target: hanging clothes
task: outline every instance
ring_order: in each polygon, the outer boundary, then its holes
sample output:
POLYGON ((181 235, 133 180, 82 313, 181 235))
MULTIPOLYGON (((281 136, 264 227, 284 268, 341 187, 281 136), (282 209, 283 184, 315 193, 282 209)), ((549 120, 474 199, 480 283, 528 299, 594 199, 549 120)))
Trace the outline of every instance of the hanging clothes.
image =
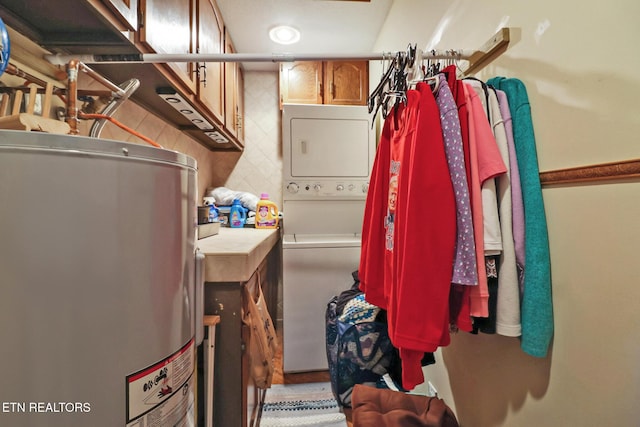
POLYGON ((553 334, 553 313, 551 291, 550 257, 547 226, 540 182, 535 139, 527 91, 524 85, 520 80, 513 78, 495 77, 487 83, 506 93, 512 115, 514 140, 520 174, 524 206, 526 267, 524 274, 524 292, 522 300, 522 312, 521 316, 522 328, 521 348, 528 354, 538 357, 545 357, 553 334))
POLYGON ((363 225, 363 244, 381 243, 381 236, 370 236, 371 232, 383 233, 384 246, 371 246, 361 255, 360 269, 365 272, 360 285, 368 301, 387 310, 389 333, 392 342, 399 350, 402 361, 402 386, 409 390, 424 381, 421 365, 421 360, 425 352, 431 352, 450 343, 448 301, 456 239, 456 212, 453 188, 448 171, 437 104, 428 85, 419 82, 417 89, 406 91, 406 103, 401 103, 392 109, 385 121, 385 128, 380 143, 377 156, 385 162, 378 163, 371 180, 375 187, 368 193, 366 205, 373 212, 366 212, 363 225), (383 268, 382 284, 378 275, 381 264, 383 268), (368 199, 386 194, 385 198, 368 199), (386 184, 387 191, 380 189, 386 184))
MULTIPOLYGON (((472 221, 470 196, 464 159, 464 149, 462 139, 458 109, 444 74, 439 74, 434 92, 439 110, 444 143, 450 178, 453 184, 456 203, 456 216, 457 224, 456 249, 453 268, 452 283, 464 285, 478 285, 477 266, 472 221)), ((423 89, 427 85, 421 85, 423 89)))
POLYGON ((384 309, 388 310, 388 304, 390 281, 385 279, 387 274, 384 263, 386 242, 386 219, 387 215, 386 204, 389 199, 389 180, 388 171, 390 163, 391 129, 391 120, 385 120, 383 126, 372 169, 363 218, 363 226, 361 238, 361 254, 359 266, 360 289, 365 293, 367 301, 384 309))
POLYGON ((539 358, 545 355, 553 332, 548 241, 528 99, 524 85, 517 79, 496 78, 487 83, 475 79, 459 80, 453 65, 434 78, 422 76, 409 56, 398 54, 374 93, 385 118, 371 176, 364 214, 360 266, 360 288, 369 302, 386 310, 389 336, 401 359, 403 388, 410 390, 424 381, 421 362, 424 355, 450 343, 450 331, 484 332, 522 338, 522 350, 539 358), (414 76, 415 89, 408 89, 407 75, 414 76))
POLYGON ((509 157, 510 173, 511 202, 512 206, 512 230, 515 254, 518 271, 518 280, 521 297, 523 288, 524 279, 525 257, 525 232, 524 209, 523 204, 519 170, 513 136, 511 113, 507 97, 504 91, 500 90, 494 88, 497 95, 501 114, 503 119, 507 140, 509 157))
MULTIPOLYGON (((498 285, 498 257, 502 251, 502 239, 497 202, 496 177, 484 180, 481 185, 484 249, 484 257, 483 261, 487 279, 486 298, 484 294, 478 302, 484 311, 486 306, 486 315, 473 317, 474 334, 480 332, 491 334, 496 333, 496 321, 498 285)), ((465 78, 463 83, 474 91, 482 106, 483 116, 476 110, 476 127, 482 122, 481 115, 489 123, 493 138, 484 130, 485 134, 481 136, 485 141, 485 147, 495 145, 495 137, 491 123, 493 119, 489 106, 489 94, 487 84, 475 78, 465 78)), ((480 293, 476 290, 471 293, 480 293)))
POLYGON ((484 220, 482 186, 485 182, 505 172, 506 168, 502 160, 481 102, 477 94, 471 86, 463 85, 469 112, 470 158, 472 178, 471 195, 474 232, 476 245, 476 256, 478 260, 478 286, 470 289, 470 315, 476 317, 489 317, 488 305, 489 296, 485 263, 479 261, 484 259, 485 254, 484 237, 484 220))
MULTIPOLYGON (((502 240, 497 202, 496 179, 497 175, 486 179, 482 183, 482 199, 484 238, 484 252, 485 256, 499 255, 502 251, 502 240)), ((490 126, 486 127, 482 124, 482 137, 484 141, 482 150, 489 150, 493 151, 494 145, 497 147, 493 131, 492 124, 493 119, 489 105, 489 94, 487 86, 485 83, 475 79, 464 79, 463 83, 474 90, 476 95, 482 106, 483 115, 476 112, 476 119, 484 118, 490 126)), ((490 153, 495 156, 495 151, 490 153)), ((479 126, 478 121, 475 126, 479 126)))
MULTIPOLYGON (((469 136, 469 116, 463 81, 457 79, 457 69, 454 65, 450 65, 443 69, 442 73, 446 78, 457 106, 458 110, 458 115, 463 146, 464 159, 468 188, 471 193, 471 178, 469 136)), ((450 323, 452 331, 463 330, 461 331, 471 332, 473 328, 472 319, 470 313, 470 297, 471 289, 467 286, 458 285, 454 283, 451 290, 449 303, 450 305, 450 323)), ((478 269, 477 260, 474 268, 478 269)), ((472 212, 472 228, 473 226, 473 210, 472 212)), ((474 247, 476 245, 474 237, 474 247)))
POLYGON ((509 156, 508 141, 506 130, 495 89, 489 87, 489 108, 492 128, 500 154, 507 168, 506 173, 496 177, 496 187, 498 199, 498 207, 500 218, 500 226, 502 238, 502 251, 498 260, 498 288, 496 305, 495 324, 495 333, 506 336, 517 337, 521 334, 520 311, 520 296, 512 226, 511 165, 509 156))

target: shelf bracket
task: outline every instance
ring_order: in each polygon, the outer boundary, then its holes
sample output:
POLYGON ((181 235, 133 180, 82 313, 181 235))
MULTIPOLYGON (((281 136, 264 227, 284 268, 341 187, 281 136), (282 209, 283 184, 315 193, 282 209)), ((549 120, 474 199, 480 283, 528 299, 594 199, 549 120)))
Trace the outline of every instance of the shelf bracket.
POLYGON ((507 27, 502 28, 478 50, 471 55, 469 59, 469 64, 462 72, 463 75, 469 75, 479 71, 507 50, 510 40, 510 29, 507 27))

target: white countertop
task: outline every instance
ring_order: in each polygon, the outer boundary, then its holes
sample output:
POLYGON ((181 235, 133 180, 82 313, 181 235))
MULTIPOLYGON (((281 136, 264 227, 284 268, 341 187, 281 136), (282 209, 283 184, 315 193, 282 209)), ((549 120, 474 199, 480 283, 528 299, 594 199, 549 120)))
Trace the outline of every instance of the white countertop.
POLYGON ((197 241, 196 246, 205 254, 205 282, 216 282, 247 281, 279 239, 279 229, 234 228, 221 227, 218 234, 197 241))

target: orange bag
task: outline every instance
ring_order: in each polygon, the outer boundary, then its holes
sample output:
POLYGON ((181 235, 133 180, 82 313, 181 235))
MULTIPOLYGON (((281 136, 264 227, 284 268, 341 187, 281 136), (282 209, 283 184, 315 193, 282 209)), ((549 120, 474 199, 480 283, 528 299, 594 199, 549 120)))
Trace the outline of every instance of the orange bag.
POLYGON ((453 412, 441 398, 418 395, 414 395, 386 389, 382 389, 356 384, 352 394, 352 417, 354 427, 395 427, 400 426, 423 427, 460 427, 453 412))
POLYGON ((278 345, 274 326, 266 304, 260 283, 259 273, 257 273, 257 282, 255 286, 254 292, 252 292, 250 284, 245 285, 243 291, 245 301, 243 317, 243 323, 249 327, 250 331, 250 336, 248 345, 250 373, 255 381, 257 387, 262 389, 269 388, 271 385, 275 367, 274 359, 278 345))

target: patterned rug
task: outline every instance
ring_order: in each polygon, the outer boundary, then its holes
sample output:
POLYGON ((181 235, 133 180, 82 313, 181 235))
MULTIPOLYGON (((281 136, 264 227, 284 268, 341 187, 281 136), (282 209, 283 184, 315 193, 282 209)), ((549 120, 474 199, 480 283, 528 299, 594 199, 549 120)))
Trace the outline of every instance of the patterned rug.
POLYGON ((274 384, 266 393, 260 425, 262 427, 302 427, 306 426, 321 427, 347 427, 346 418, 340 410, 331 390, 331 386, 329 382, 294 384, 274 384))

